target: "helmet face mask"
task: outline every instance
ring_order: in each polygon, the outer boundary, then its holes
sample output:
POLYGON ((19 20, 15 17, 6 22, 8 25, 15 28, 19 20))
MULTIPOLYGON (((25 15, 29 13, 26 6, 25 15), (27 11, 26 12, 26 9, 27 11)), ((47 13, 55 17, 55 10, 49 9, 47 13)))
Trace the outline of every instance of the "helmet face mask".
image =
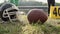
MULTIPOLYGON (((6 5, 8 4, 5 4, 5 6, 2 6, 2 8, 1 9, 3 8, 4 10, 1 10, 2 14, 1 14, 1 18, 3 21, 9 21, 11 22, 15 20, 17 20, 17 12, 18 12, 18 8, 15 5, 10 4, 11 5, 11 7, 6 8, 7 7, 6 5), (6 6, 6 7, 5 7, 6 6), (5 8, 4 8, 5 7, 5 8), (5 9, 6 8, 6 9, 5 9)), ((9 4, 9 3, 8 3, 9 4)))

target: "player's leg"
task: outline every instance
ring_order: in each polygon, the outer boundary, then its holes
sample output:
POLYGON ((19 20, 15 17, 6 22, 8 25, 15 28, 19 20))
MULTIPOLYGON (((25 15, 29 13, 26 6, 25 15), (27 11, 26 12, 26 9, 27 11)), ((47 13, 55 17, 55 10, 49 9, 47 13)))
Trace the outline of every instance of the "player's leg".
POLYGON ((48 14, 50 14, 50 6, 55 6, 55 0, 47 0, 48 4, 48 14))

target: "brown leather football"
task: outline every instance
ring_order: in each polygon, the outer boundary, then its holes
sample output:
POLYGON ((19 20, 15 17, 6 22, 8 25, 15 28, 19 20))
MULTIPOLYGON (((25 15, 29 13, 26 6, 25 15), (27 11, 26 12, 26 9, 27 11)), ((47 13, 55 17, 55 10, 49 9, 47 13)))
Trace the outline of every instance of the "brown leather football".
POLYGON ((28 16, 27 17, 30 24, 33 23, 37 23, 38 19, 42 24, 48 19, 48 16, 43 9, 33 9, 28 12, 28 16))

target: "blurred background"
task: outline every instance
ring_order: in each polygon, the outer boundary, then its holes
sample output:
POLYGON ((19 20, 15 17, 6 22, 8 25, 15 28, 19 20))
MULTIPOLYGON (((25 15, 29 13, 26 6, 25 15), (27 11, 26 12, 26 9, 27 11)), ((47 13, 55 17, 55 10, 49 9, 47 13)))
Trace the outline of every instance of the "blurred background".
MULTIPOLYGON (((7 2, 9 2, 13 3, 18 6, 47 6, 47 0, 0 0, 0 4, 7 2)), ((60 6, 60 0, 56 1, 58 0, 55 0, 56 4, 56 5, 60 6)))
MULTIPOLYGON (((26 12, 24 13, 29 13, 27 12, 31 9, 44 9, 46 13, 47 11, 48 13, 48 5, 47 0, 0 0, 0 6, 4 3, 9 2, 15 4, 20 10, 21 11, 26 12)), ((55 4, 56 6, 60 6, 60 0, 56 1, 58 0, 55 0, 55 4)))

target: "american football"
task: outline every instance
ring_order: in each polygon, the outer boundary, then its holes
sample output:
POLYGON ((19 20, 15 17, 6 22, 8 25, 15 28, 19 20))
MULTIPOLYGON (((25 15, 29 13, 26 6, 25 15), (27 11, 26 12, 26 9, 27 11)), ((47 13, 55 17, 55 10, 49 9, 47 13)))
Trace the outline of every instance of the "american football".
POLYGON ((28 16, 27 17, 29 22, 32 23, 36 23, 38 20, 41 21, 43 24, 48 18, 47 14, 45 13, 43 9, 33 9, 28 12, 28 16))

